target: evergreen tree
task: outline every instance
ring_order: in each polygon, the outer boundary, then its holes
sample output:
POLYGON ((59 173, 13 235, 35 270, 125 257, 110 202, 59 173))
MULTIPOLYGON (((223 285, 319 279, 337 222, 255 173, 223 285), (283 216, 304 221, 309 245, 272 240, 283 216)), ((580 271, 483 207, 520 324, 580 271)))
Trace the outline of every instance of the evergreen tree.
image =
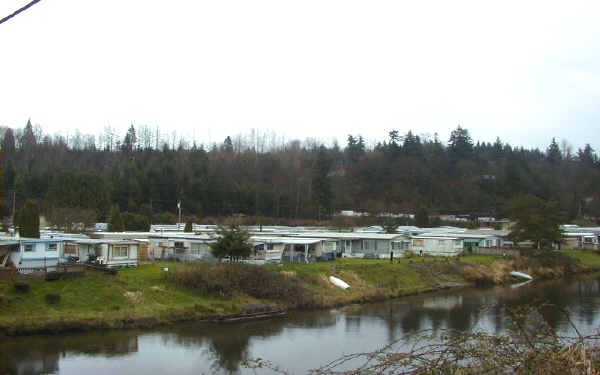
POLYGON ((219 259, 228 258, 232 261, 237 261, 249 257, 252 251, 252 246, 249 242, 249 235, 247 231, 242 228, 237 222, 232 222, 227 225, 218 227, 216 231, 217 238, 215 242, 210 244, 212 255, 219 259))
POLYGON ((419 158, 423 156, 423 149, 420 138, 421 137, 413 135, 412 131, 409 131, 404 138, 404 142, 402 148, 403 154, 407 156, 417 157, 419 158))
POLYGON ((467 159, 471 157, 473 153, 473 142, 471 138, 467 129, 463 129, 460 125, 455 129, 451 133, 450 139, 448 143, 448 149, 451 155, 456 159, 467 159))
POLYGON ((113 205, 111 212, 111 216, 110 218, 108 231, 111 232, 123 232, 125 229, 124 221, 120 212, 119 206, 117 205, 113 205))
POLYGON ((14 155, 15 149, 15 141, 13 132, 11 128, 8 128, 5 133, 2 142, 2 150, 7 158, 9 159, 14 155))
POLYGON ((592 166, 597 162, 597 158, 595 154, 594 149, 590 146, 589 142, 588 144, 586 144, 583 150, 579 149, 578 152, 578 160, 586 166, 592 166))
POLYGON ((330 164, 325 147, 321 146, 318 151, 316 161, 313 168, 312 183, 314 198, 314 200, 317 205, 318 210, 317 215, 319 220, 323 209, 327 214, 331 207, 333 197, 331 189, 331 186, 328 175, 330 170, 330 164))
POLYGON ((525 241, 529 240, 534 242, 536 248, 540 249, 544 245, 550 245, 553 243, 560 243, 562 239, 562 232, 559 226, 564 219, 560 208, 556 202, 546 202, 532 195, 526 195, 514 199, 511 205, 511 216, 516 222, 509 236, 517 241, 525 241))
POLYGON ((558 162, 562 159, 562 155, 559 147, 555 140, 555 138, 552 138, 552 142, 551 143, 548 147, 546 151, 546 157, 549 162, 553 164, 557 163, 558 162))
POLYGON ((18 218, 19 221, 18 224, 20 230, 19 232, 22 237, 33 238, 40 238, 40 234, 39 207, 37 201, 33 199, 27 199, 21 212, 18 218))
POLYGON ((123 152, 131 153, 136 149, 137 145, 137 139, 136 132, 134 128, 133 124, 131 124, 126 134, 122 144, 121 147, 123 152))
POLYGON ((233 151, 233 144, 231 139, 230 136, 227 136, 223 143, 222 150, 228 153, 234 152, 233 151))
POLYGON ((21 143, 22 148, 27 152, 31 152, 35 146, 36 144, 36 138, 34 134, 32 125, 30 119, 29 119, 24 129, 23 128, 23 133, 21 143))
POLYGON ((193 226, 191 221, 187 221, 184 228, 184 232, 193 232, 193 226))
POLYGON ((417 211, 415 215, 415 225, 418 227, 422 228, 426 228, 430 226, 430 222, 429 217, 427 210, 423 207, 420 207, 417 211))

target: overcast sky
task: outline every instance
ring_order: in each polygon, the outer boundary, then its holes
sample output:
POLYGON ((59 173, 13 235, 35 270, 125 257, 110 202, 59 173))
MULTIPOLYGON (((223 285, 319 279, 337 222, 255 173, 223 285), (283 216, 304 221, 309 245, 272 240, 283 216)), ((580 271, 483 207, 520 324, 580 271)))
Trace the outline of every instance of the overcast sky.
MULTIPOLYGON (((437 134, 445 141, 458 123, 469 130, 474 139, 493 142, 497 136, 513 145, 546 148, 553 136, 570 141, 575 149, 589 143, 600 152, 600 1, 469 1, 237 0, 192 1, 114 0, 44 0, 0 26, 0 126, 23 127, 29 117, 47 133, 100 133, 107 124, 124 132, 130 123, 145 124, 195 137, 199 142, 220 141, 227 135, 245 133, 251 128, 274 130, 287 138, 338 138, 343 145, 348 134, 360 134, 370 139, 384 140, 391 129, 437 134)), ((10 14, 29 0, 1 0, 0 17, 10 14)))

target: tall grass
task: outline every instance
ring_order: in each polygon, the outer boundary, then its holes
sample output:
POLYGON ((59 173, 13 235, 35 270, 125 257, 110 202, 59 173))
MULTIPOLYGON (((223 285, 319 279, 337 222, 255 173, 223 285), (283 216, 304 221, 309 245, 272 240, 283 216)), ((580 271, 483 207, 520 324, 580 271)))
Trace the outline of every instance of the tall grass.
POLYGON ((260 299, 272 299, 291 307, 306 307, 310 305, 312 299, 309 291, 295 275, 285 274, 270 270, 265 267, 240 263, 223 263, 215 265, 206 265, 202 264, 183 267, 169 275, 170 279, 181 286, 195 289, 203 294, 221 297, 231 297, 239 294, 243 294, 260 299))

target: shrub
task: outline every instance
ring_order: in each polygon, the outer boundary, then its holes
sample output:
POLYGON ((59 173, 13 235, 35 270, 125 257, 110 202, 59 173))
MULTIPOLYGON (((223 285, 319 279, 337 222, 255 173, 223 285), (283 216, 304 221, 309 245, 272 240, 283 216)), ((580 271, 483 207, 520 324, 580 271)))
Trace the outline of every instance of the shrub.
POLYGON ((13 286, 14 289, 17 293, 26 294, 30 291, 30 285, 26 283, 22 282, 15 282, 13 286))
POLYGON ((57 294, 54 294, 50 293, 45 295, 45 299, 48 304, 55 305, 59 303, 61 299, 61 296, 57 294))
POLYGON ((405 250, 404 253, 404 257, 410 259, 414 257, 415 257, 415 253, 411 250, 405 250))
POLYGON ((238 263, 223 263, 212 266, 202 264, 182 268, 168 275, 171 280, 183 286, 196 289, 207 295, 229 297, 238 294, 245 294, 256 298, 275 299, 285 302, 296 307, 304 307, 310 304, 310 294, 297 278, 267 269, 261 266, 238 263))

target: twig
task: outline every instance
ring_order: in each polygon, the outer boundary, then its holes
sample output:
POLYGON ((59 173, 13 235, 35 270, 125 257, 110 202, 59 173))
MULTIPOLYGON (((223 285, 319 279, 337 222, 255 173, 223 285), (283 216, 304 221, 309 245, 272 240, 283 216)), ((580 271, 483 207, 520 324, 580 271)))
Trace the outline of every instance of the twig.
POLYGON ((0 24, 4 23, 5 22, 31 7, 37 3, 41 1, 42 0, 32 0, 32 1, 17 10, 11 14, 5 17, 0 20, 0 24))

